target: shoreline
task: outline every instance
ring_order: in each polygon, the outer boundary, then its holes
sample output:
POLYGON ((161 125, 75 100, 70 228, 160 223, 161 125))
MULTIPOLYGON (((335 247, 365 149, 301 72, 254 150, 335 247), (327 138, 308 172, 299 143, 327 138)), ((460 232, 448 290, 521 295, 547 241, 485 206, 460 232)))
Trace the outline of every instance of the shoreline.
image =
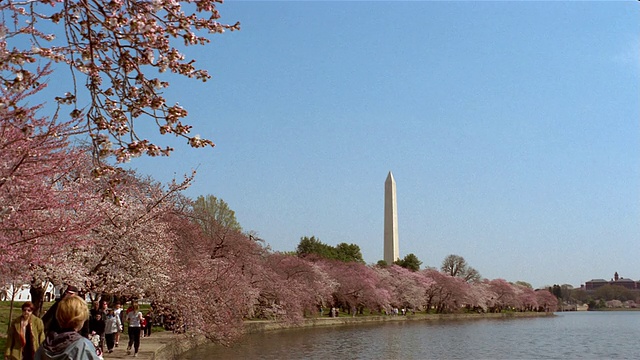
POLYGON ((268 331, 294 329, 316 327, 350 325, 358 323, 370 323, 396 321, 426 321, 430 322, 451 321, 459 321, 489 319, 531 318, 536 317, 546 317, 557 316, 552 312, 547 313, 527 312, 516 312, 512 313, 493 313, 471 314, 431 314, 397 315, 363 316, 356 317, 344 316, 335 318, 327 317, 308 318, 299 324, 281 324, 270 320, 246 321, 244 325, 245 334, 268 331))

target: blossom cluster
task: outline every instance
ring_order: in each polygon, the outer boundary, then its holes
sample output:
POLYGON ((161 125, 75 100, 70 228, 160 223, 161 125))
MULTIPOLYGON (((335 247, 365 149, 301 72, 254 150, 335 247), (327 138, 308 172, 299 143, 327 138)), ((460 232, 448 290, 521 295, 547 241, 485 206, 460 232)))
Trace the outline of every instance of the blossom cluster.
MULTIPOLYGON (((70 69, 70 77, 73 81, 72 88, 63 90, 56 100, 69 107, 68 118, 82 121, 75 131, 89 133, 95 148, 93 154, 98 163, 103 164, 105 159, 113 156, 120 163, 142 155, 169 155, 174 149, 155 144, 148 138, 151 134, 140 131, 135 125, 143 117, 157 124, 160 134, 172 134, 185 139, 187 144, 194 147, 214 147, 213 141, 191 135, 191 126, 182 123, 189 113, 176 103, 171 104, 162 91, 169 86, 168 76, 173 75, 206 81, 211 77, 207 70, 195 67, 195 60, 186 58, 182 51, 187 46, 207 45, 212 35, 240 29, 239 22, 231 25, 219 23, 220 15, 215 6, 221 0, 155 0, 151 1, 103 0, 8 0, 0 2, 0 84, 6 93, 26 91, 43 72, 40 64, 57 63, 68 65, 55 71, 70 69)), ((0 106, 9 106, 10 99, 4 96, 0 99, 0 106)))

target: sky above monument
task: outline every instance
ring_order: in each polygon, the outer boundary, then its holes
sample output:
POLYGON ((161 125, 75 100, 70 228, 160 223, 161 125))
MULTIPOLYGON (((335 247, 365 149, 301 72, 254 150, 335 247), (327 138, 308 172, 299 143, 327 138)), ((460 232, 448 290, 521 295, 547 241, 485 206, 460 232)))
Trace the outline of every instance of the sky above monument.
POLYGON ((593 278, 611 278, 616 270, 621 276, 640 280, 637 256, 640 252, 640 4, 636 1, 598 2, 384 2, 229 1, 218 7, 224 23, 242 23, 242 30, 214 37, 211 46, 190 48, 186 53, 214 75, 209 82, 174 80, 167 94, 186 108, 195 133, 214 140, 216 148, 192 150, 181 141, 163 140, 177 149, 169 159, 135 159, 130 166, 163 182, 197 169, 197 177, 187 196, 212 194, 227 201, 245 231, 253 230, 276 251, 294 251, 302 236, 315 236, 331 246, 342 242, 358 244, 368 264, 383 258, 384 181, 391 170, 397 183, 400 257, 413 253, 427 266, 438 267, 448 254, 461 255, 486 278, 530 282, 535 288, 556 283, 577 286, 593 278))

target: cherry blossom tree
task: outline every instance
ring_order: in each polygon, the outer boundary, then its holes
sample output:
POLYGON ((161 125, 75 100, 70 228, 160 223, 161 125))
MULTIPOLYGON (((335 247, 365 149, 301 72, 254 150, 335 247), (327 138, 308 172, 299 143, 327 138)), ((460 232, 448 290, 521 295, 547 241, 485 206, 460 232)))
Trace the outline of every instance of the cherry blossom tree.
POLYGON ((466 298, 470 286, 463 278, 446 274, 434 269, 424 270, 424 276, 430 278, 433 282, 432 286, 425 291, 427 306, 427 310, 434 308, 437 313, 456 312, 460 310, 467 303, 466 298))
MULTIPOLYGON (((401 291, 404 281, 396 276, 403 270, 396 270, 385 264, 386 265, 378 265, 372 268, 377 274, 380 284, 379 286, 388 290, 389 303, 382 307, 389 313, 392 308, 402 306, 405 300, 401 291)), ((418 308, 421 299, 418 299, 418 308)), ((398 265, 392 265, 398 267, 398 265)))
POLYGON ((391 297, 388 289, 383 287, 375 270, 364 264, 357 262, 350 262, 346 263, 338 260, 322 260, 317 262, 338 284, 334 294, 334 298, 336 305, 344 307, 351 311, 357 309, 362 310, 363 308, 374 309, 381 309, 389 305, 391 297))
MULTIPOLYGON (((55 114, 51 118, 40 116, 41 105, 27 106, 24 100, 39 92, 45 87, 36 76, 29 79, 24 79, 18 84, 0 84, 0 265, 0 280, 7 284, 8 280, 32 283, 32 299, 38 309, 44 293, 43 282, 48 279, 43 269, 63 255, 62 249, 69 244, 83 243, 91 225, 99 219, 99 214, 92 212, 90 204, 95 203, 99 195, 92 191, 94 179, 89 177, 89 171, 78 172, 88 169, 89 160, 82 148, 71 148, 69 139, 75 125, 74 121, 60 122, 55 114)), ((44 77, 50 71, 46 68, 39 73, 44 77)))
POLYGON ((380 277, 382 286, 389 289, 391 305, 397 307, 401 306, 406 308, 421 309, 425 306, 425 300, 424 293, 430 288, 433 283, 432 279, 425 276, 423 272, 415 271, 396 265, 382 267, 373 267, 380 277))
POLYGON ((530 286, 526 286, 516 283, 515 286, 516 292, 518 296, 521 306, 520 311, 536 311, 538 307, 538 302, 537 298, 536 293, 530 286))
POLYGON ((272 313, 274 319, 295 323, 300 322, 305 314, 316 314, 320 308, 332 303, 332 295, 338 284, 324 271, 317 264, 298 257, 292 254, 275 253, 266 257, 266 263, 270 271, 266 271, 265 275, 268 279, 269 288, 262 286, 261 298, 269 301, 272 307, 277 307, 281 314, 272 313))
POLYGON ((242 334, 242 319, 258 316, 265 298, 264 289, 270 289, 270 280, 279 278, 264 264, 269 252, 259 242, 252 240, 249 236, 238 231, 227 231, 223 237, 212 239, 210 234, 195 220, 204 218, 193 214, 193 208, 189 205, 177 207, 168 217, 171 230, 178 236, 172 256, 174 259, 170 282, 163 292, 154 294, 153 298, 157 303, 178 315, 182 323, 187 325, 192 331, 201 333, 213 341, 229 345, 242 334))
MULTIPOLYGON (((211 35, 239 29, 239 23, 232 25, 220 23, 216 4, 223 0, 165 0, 143 1, 115 0, 111 1, 91 0, 5 0, 0 3, 0 82, 5 87, 28 87, 28 83, 43 72, 38 66, 48 62, 65 64, 55 68, 59 72, 68 67, 73 84, 56 97, 58 101, 70 105, 69 119, 82 119, 83 125, 76 130, 89 134, 93 145, 95 158, 99 160, 112 155, 121 162, 143 154, 151 156, 167 155, 174 149, 153 144, 136 124, 145 118, 155 122, 160 134, 171 134, 183 138, 192 147, 214 146, 211 141, 191 134, 191 126, 182 122, 188 111, 176 103, 170 104, 162 92, 169 86, 167 72, 204 81, 211 77, 208 72, 195 66, 195 60, 186 58, 181 49, 188 46, 209 44, 211 35)), ((102 171, 109 167, 103 162, 102 171)), ((7 99, 3 97, 0 103, 6 103, 7 99)))
MULTIPOLYGON (((165 216, 173 210, 177 192, 187 187, 190 179, 168 185, 168 189, 150 179, 138 178, 134 172, 120 174, 113 188, 119 192, 119 203, 108 201, 101 201, 93 205, 92 210, 101 215, 103 220, 92 225, 90 234, 83 237, 84 242, 78 241, 62 247, 66 255, 62 264, 56 264, 51 271, 55 277, 74 284, 88 291, 98 294, 108 293, 133 298, 155 295, 168 285, 175 267, 174 247, 178 237, 165 220, 165 216)), ((95 184, 96 189, 102 188, 102 184, 95 184)), ((113 181, 106 177, 103 181, 113 181)))
POLYGON ((492 299, 493 303, 492 304, 493 311, 498 312, 505 309, 510 308, 518 308, 520 304, 517 292, 515 287, 504 279, 495 279, 487 282, 491 291, 495 294, 495 298, 492 299))
POLYGON ((193 331, 201 333, 213 341, 225 344, 230 344, 242 335, 243 326, 242 322, 245 317, 250 316, 259 297, 259 290, 253 283, 257 280, 253 272, 260 272, 260 250, 258 245, 254 244, 240 234, 228 238, 229 244, 212 256, 211 242, 205 237, 200 229, 184 223, 184 218, 177 218, 173 225, 180 231, 180 238, 175 255, 179 265, 174 271, 172 281, 163 294, 157 294, 156 301, 180 316, 181 321, 193 331))
POLYGON ((467 305, 470 309, 481 312, 486 312, 493 303, 493 299, 495 299, 496 295, 495 293, 491 291, 489 284, 486 282, 474 282, 470 283, 470 287, 467 293, 467 305))
POLYGON ((538 311, 552 312, 556 311, 558 306, 558 300, 552 293, 547 290, 539 290, 535 292, 539 308, 538 311))

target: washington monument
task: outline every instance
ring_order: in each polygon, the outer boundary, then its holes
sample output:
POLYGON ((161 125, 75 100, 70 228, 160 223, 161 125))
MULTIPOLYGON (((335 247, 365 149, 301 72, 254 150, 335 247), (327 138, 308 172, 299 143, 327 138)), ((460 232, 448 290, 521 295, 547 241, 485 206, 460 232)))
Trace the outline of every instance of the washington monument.
POLYGON ((392 265, 397 260, 399 260, 398 237, 398 222, 397 209, 396 184, 391 172, 389 172, 385 184, 384 222, 384 260, 388 265, 392 265))

